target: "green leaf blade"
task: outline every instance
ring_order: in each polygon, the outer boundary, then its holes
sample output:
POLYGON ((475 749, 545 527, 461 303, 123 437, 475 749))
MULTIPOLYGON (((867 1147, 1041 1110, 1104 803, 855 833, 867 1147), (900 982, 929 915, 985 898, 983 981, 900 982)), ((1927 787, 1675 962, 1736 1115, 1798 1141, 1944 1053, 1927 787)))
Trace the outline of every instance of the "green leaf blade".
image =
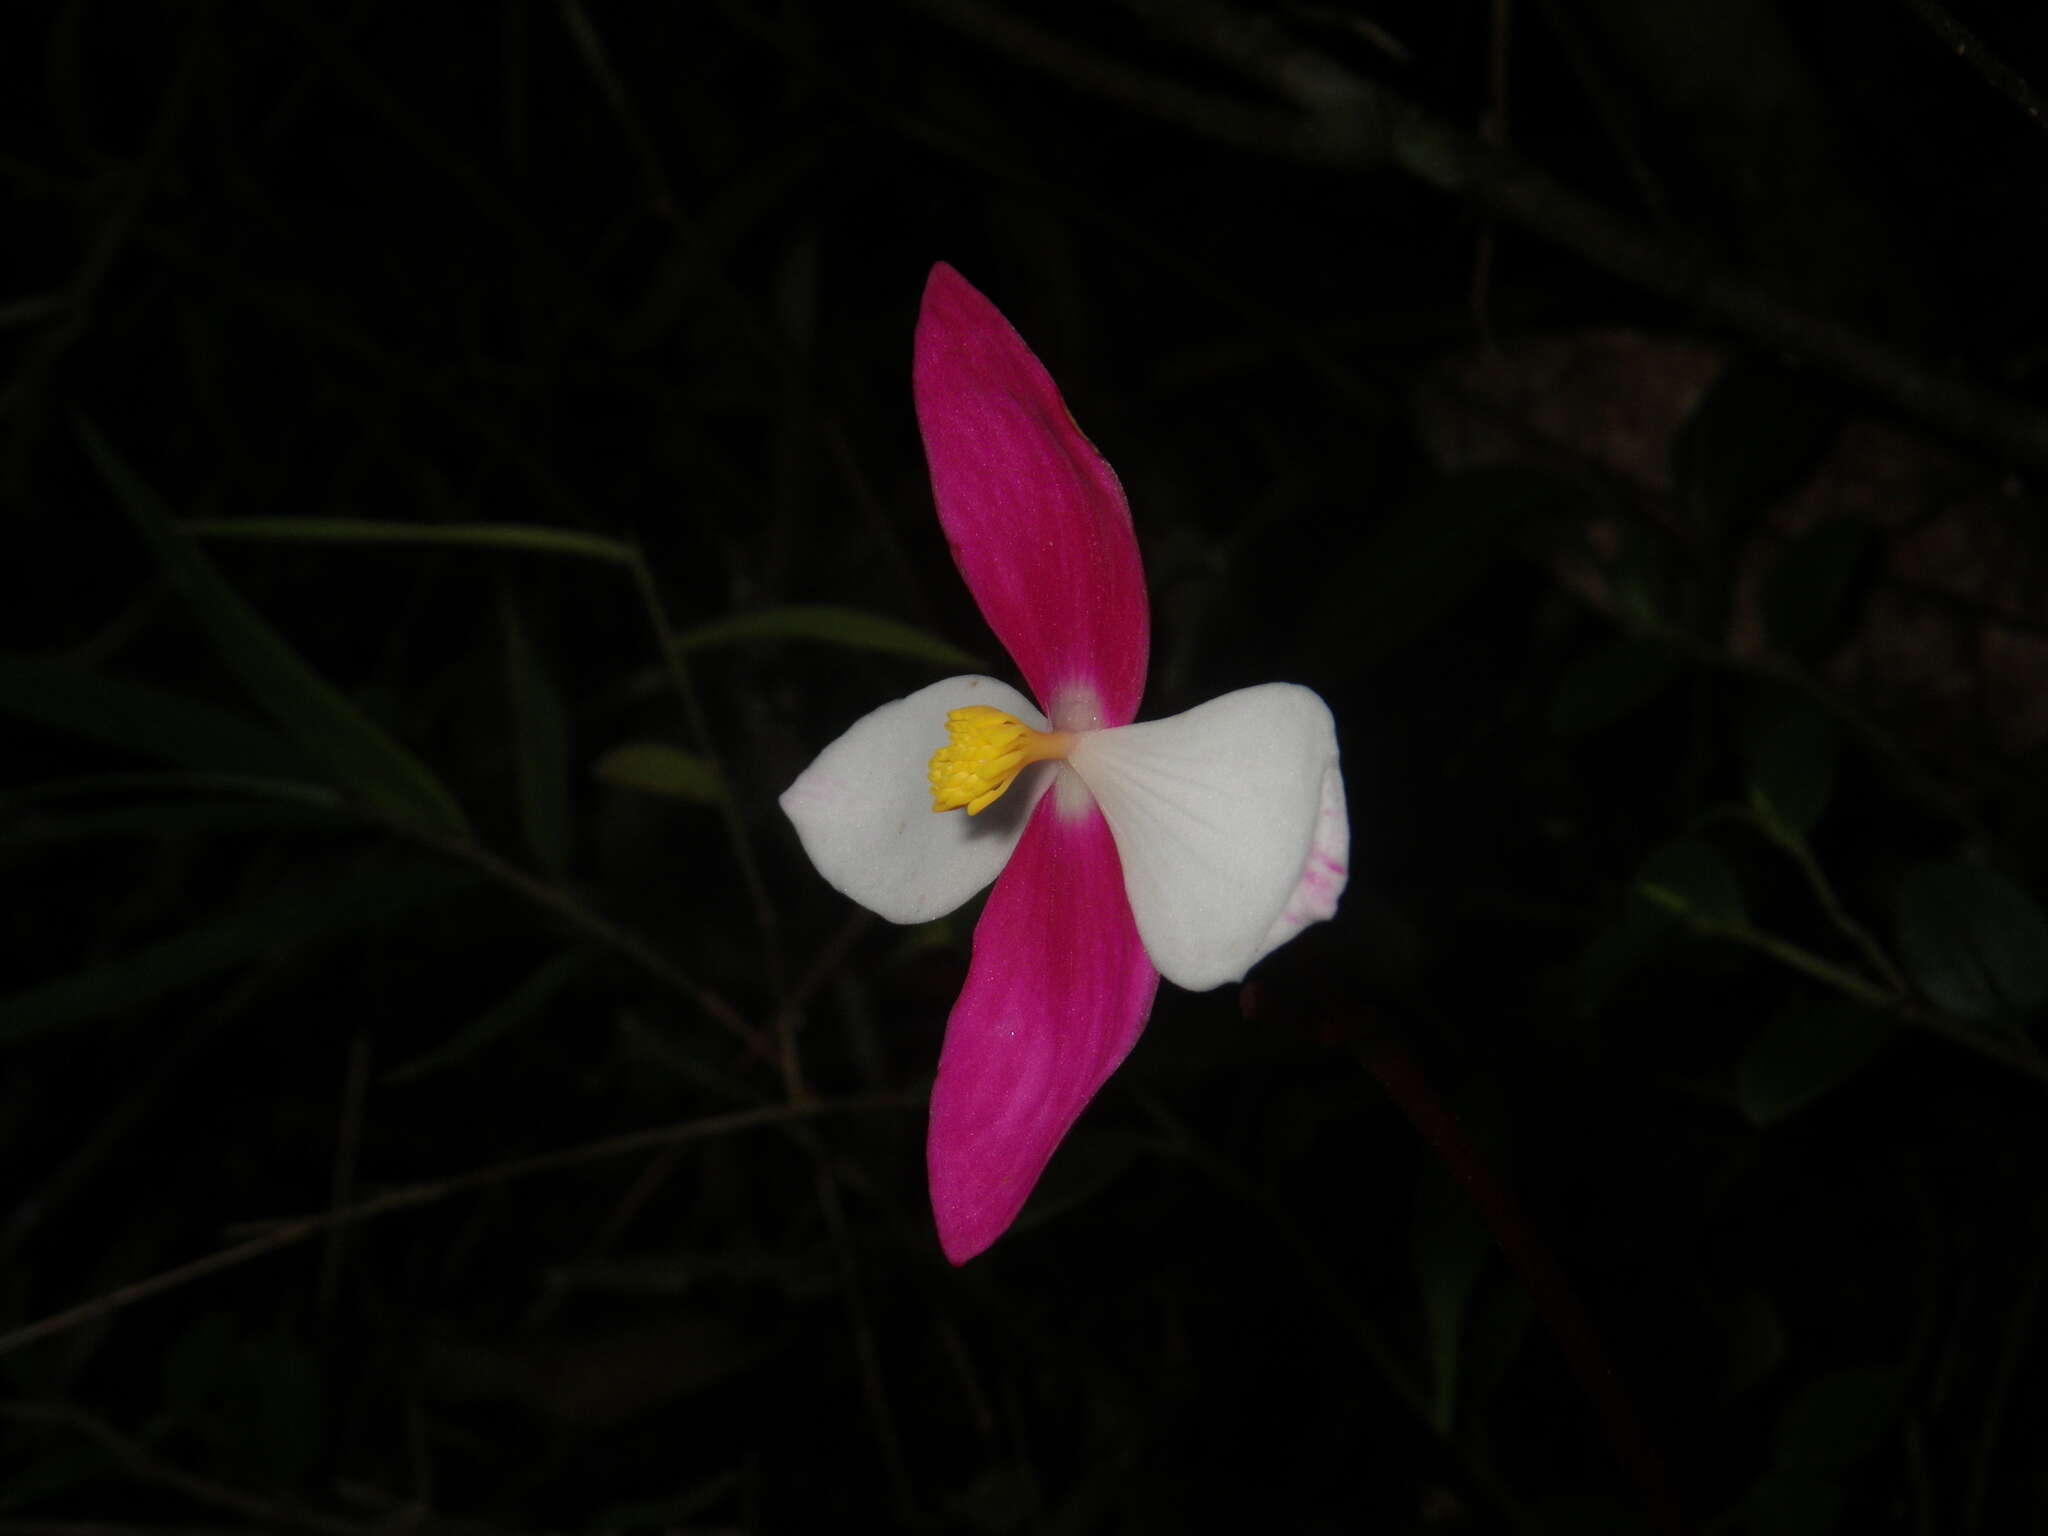
POLYGON ((335 780, 402 823, 439 836, 463 836, 466 820, 451 795, 417 759, 309 666, 275 629, 235 592, 188 535, 178 529, 154 491, 138 478, 90 424, 80 419, 76 428, 94 466, 186 599, 220 656, 285 733, 335 780))
POLYGON ((724 798, 724 788, 710 762, 697 755, 660 742, 628 742, 609 749, 593 767, 593 775, 604 782, 643 793, 715 806, 724 798))
POLYGON ((1679 679, 1685 670, 1683 661, 1668 648, 1648 639, 1626 638, 1584 657, 1566 670, 1549 705, 1549 725, 1556 734, 1567 737, 1585 735, 1613 725, 1651 704, 1679 679))
POLYGON ((1747 913, 1737 877, 1717 851, 1696 839, 1682 838, 1664 844, 1650 854, 1637 874, 1636 890, 1664 910, 1716 922, 1738 924, 1747 922, 1747 913))
POLYGON ((1851 1002, 1794 1006, 1771 1021, 1742 1054, 1736 1069, 1736 1096, 1739 1107, 1752 1124, 1766 1126, 1783 1121, 1847 1081, 1875 1059, 1894 1033, 1890 1022, 1881 1015, 1851 1002))
POLYGON ((1921 865, 1903 880, 1897 900, 1897 933, 1905 966, 1923 993, 1937 1006, 1961 1019, 1982 1020, 2030 1014, 2048 1000, 2048 917, 2029 894, 1997 872, 1981 865, 1958 860, 1921 865))
POLYGON ((1854 615, 1853 598, 1859 579, 1869 566, 1875 545, 1869 528, 1858 521, 1842 519, 1822 524, 1789 544, 1765 580, 1761 597, 1767 632, 1774 649, 1810 662, 1826 654, 1842 639, 1854 615))
POLYGON ((903 656, 955 670, 981 671, 986 666, 981 659, 922 629, 864 610, 832 605, 784 605, 730 617, 684 631, 677 636, 678 645, 685 653, 750 641, 806 639, 846 648, 903 656))
POLYGON ((589 958, 583 952, 572 950, 554 956, 526 976, 493 1005, 471 1019, 441 1045, 390 1070, 385 1081, 396 1087, 463 1063, 541 1014, 569 983, 588 970, 589 958))
POLYGON ((527 844, 542 869, 559 878, 569 867, 571 850, 569 717, 559 687, 533 645, 514 599, 506 592, 500 606, 504 645, 505 674, 519 793, 520 820, 527 844))
POLYGON ((630 566, 637 558, 634 548, 618 540, 577 530, 534 524, 484 523, 429 524, 335 517, 253 517, 249 518, 187 520, 178 526, 192 536, 216 539, 369 546, 394 544, 548 554, 630 566))
POLYGON ((54 1030, 136 1010, 165 995, 287 945, 338 934, 433 907, 474 886, 476 877, 465 872, 414 867, 373 869, 284 897, 255 901, 157 942, 0 999, 0 1046, 13 1045, 54 1030))
POLYGON ((1782 831, 1803 839, 1818 822, 1832 797, 1840 756, 1839 734, 1831 720, 1813 708, 1794 705, 1765 705, 1752 712, 1744 726, 1741 742, 1753 808, 1782 831))
POLYGON ((238 712, 142 684, 58 662, 0 654, 0 713, 140 756, 194 768, 259 777, 306 778, 312 770, 307 758, 287 740, 238 712))
POLYGON ((1712 528, 1739 535, 1810 476, 1837 433, 1838 413, 1808 380, 1771 365, 1744 360, 1725 368, 1700 400, 1672 442, 1671 470, 1682 501, 1712 528))

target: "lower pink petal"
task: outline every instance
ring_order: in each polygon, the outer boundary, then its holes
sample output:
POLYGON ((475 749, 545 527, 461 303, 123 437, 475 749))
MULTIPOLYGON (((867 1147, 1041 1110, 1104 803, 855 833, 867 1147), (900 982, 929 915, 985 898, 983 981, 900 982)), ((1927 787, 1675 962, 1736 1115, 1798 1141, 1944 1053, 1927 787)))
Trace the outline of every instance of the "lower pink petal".
POLYGON ((928 1158, 932 1199, 941 1245, 953 1264, 963 1263, 993 1243, 1012 1224, 1053 1152, 1097 1090, 1123 1060, 1144 1028, 1158 983, 1133 922, 1114 841, 1099 809, 1081 795, 1045 794, 992 893, 977 928, 968 978, 949 1020, 931 1105, 928 1158))

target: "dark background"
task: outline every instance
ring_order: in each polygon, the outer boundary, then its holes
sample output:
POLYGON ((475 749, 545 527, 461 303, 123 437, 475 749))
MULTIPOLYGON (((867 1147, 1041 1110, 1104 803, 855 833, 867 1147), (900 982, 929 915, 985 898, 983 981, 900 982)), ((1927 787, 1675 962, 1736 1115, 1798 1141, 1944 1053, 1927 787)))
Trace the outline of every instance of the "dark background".
POLYGON ((3 24, 0 827, 8 958, 0 1019, 0 1530, 811 1530, 850 1520, 939 1531, 2008 1531, 2048 1528, 2042 1425, 2048 706, 2048 282, 2048 32, 2035 5, 1915 0, 1523 0, 1306 5, 392 4, 18 6, 3 24), (950 567, 930 506, 907 384, 917 295, 940 257, 992 296, 1043 358, 1129 490, 1155 604, 1150 716, 1273 678, 1321 690, 1342 733, 1357 871, 1340 917, 1263 964, 1246 994, 1163 991, 1145 1039, 1073 1133, 1015 1230, 963 1271, 943 1263, 924 1200, 922 1107, 977 909, 915 931, 866 920, 812 873, 773 799, 815 751, 871 706, 972 665, 1012 675, 950 567))

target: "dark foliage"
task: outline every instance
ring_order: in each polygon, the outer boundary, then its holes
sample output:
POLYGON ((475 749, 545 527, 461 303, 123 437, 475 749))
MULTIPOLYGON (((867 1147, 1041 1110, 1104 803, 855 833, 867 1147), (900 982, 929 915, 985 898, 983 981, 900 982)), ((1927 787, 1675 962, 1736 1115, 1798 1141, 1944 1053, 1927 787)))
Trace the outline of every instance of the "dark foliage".
POLYGON ((9 363, 0 385, 7 974, 0 981, 0 1529, 747 1530, 1991 1532, 2041 1528, 2048 995, 2047 136, 2027 82, 2048 83, 2038 6, 1596 0, 1318 7, 689 4, 70 4, 0 22, 9 363), (909 931, 866 920, 811 872, 774 796, 860 712, 964 665, 1004 670, 933 521, 907 385, 917 294, 939 257, 991 295, 1038 350, 1130 492, 1156 606, 1151 716, 1271 678, 1318 688, 1342 731, 1358 870, 1342 913, 1230 991, 1162 994, 1145 1040, 1070 1137, 1016 1230, 962 1271, 943 1263, 924 1203, 923 1105, 975 912, 909 931))

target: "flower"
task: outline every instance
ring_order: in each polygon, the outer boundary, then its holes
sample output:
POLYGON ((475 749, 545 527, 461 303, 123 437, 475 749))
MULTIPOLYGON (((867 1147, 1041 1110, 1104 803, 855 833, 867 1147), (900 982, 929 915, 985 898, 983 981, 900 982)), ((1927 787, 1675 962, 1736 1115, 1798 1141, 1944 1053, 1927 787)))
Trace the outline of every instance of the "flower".
POLYGON ((940 1245, 956 1265, 981 1252, 1010 1226, 1059 1142, 1144 1029, 1160 976, 1196 991, 1241 979, 1252 964, 1311 923, 1332 917, 1347 876, 1348 826, 1332 718, 1316 694, 1289 683, 1245 688, 1170 719, 1136 724, 1149 649, 1149 609, 1131 517, 1115 473, 1078 428, 1047 372, 989 300, 941 262, 925 289, 915 343, 914 392, 939 517, 967 586, 1042 708, 994 677, 951 677, 873 711, 826 748, 780 799, 816 869, 840 892, 896 923, 932 921, 995 882, 976 930, 968 978, 949 1019, 931 1103, 927 1162, 940 1245))

